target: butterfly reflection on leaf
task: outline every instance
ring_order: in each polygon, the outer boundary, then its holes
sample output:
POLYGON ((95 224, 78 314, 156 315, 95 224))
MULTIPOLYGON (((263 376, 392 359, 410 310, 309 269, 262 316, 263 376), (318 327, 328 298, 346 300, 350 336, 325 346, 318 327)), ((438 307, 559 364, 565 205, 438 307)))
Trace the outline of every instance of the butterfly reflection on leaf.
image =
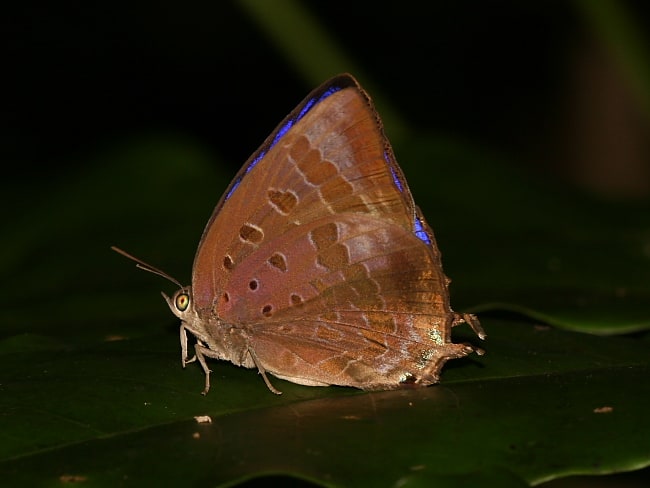
MULTIPOLYGON (((447 278, 443 273, 440 254, 432 232, 414 201, 369 97, 352 76, 346 74, 335 77, 315 90, 283 121, 243 166, 220 200, 206 226, 194 260, 191 287, 182 287, 171 298, 163 294, 174 314, 181 319, 180 335, 183 365, 198 360, 205 373, 205 395, 210 387, 210 371, 205 358, 228 360, 237 365, 257 369, 272 392, 277 393, 267 374, 303 385, 317 386, 334 385, 351 386, 366 390, 386 390, 409 386, 426 386, 437 382, 445 361, 482 351, 468 344, 452 343, 451 328, 466 321, 481 339, 486 337, 475 315, 456 313, 450 307, 447 278), (194 356, 188 357, 188 333, 196 339, 194 356)), ((174 279, 121 251, 145 269, 174 279)))

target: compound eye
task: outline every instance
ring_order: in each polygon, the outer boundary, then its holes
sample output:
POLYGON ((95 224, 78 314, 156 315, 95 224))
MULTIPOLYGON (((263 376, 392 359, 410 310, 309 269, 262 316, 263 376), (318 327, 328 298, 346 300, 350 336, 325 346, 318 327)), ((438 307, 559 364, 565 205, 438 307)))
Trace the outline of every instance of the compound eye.
POLYGON ((189 307, 190 301, 190 297, 188 293, 181 293, 179 294, 178 294, 175 300, 175 305, 177 309, 181 312, 184 312, 189 307))

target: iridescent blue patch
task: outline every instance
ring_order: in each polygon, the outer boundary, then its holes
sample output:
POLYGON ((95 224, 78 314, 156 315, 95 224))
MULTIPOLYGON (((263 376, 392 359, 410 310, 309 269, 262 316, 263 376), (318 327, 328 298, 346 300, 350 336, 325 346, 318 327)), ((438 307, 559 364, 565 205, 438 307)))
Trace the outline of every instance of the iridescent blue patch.
POLYGON ((402 183, 397 174, 394 168, 391 164, 390 160, 387 153, 386 154, 385 152, 384 157, 386 161, 389 166, 393 180, 396 186, 400 192, 404 192, 402 183))
MULTIPOLYGON (((420 219, 416 216, 413 223, 413 231, 416 236, 427 245, 431 245, 431 241, 420 219)), ((394 167, 391 163, 391 160, 387 152, 385 152, 384 157, 386 161, 389 166, 394 183, 400 192, 404 193, 404 187, 402 182, 394 167)))
POLYGON ((228 200, 234 192, 241 182, 242 177, 238 177, 231 185, 224 199, 224 202, 228 200))
POLYGON ((414 226, 414 234, 422 241, 428 245, 431 245, 431 241, 419 217, 416 216, 413 224, 414 226))

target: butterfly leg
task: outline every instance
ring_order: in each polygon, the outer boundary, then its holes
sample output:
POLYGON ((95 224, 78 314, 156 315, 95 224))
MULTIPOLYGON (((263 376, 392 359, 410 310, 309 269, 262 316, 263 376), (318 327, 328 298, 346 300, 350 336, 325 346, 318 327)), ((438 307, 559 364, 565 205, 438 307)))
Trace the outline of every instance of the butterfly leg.
POLYGON ((206 356, 218 358, 219 356, 212 351, 201 343, 197 342, 195 345, 195 355, 192 359, 186 362, 191 362, 198 359, 199 362, 204 372, 205 376, 205 386, 204 391, 201 393, 204 397, 209 392, 210 388, 210 373, 212 372, 208 367, 205 358, 206 356))
POLYGON ((196 361, 196 355, 188 359, 187 352, 188 348, 188 344, 187 331, 184 325, 185 324, 181 324, 180 331, 180 340, 182 353, 181 355, 182 363, 182 367, 185 368, 186 364, 196 361))
MULTIPOLYGON (((453 327, 463 323, 467 323, 477 335, 481 340, 485 340, 487 336, 482 327, 478 319, 475 315, 471 314, 461 313, 454 313, 454 315, 451 326, 453 327)), ((473 350, 471 351, 481 356, 486 352, 482 349, 474 346, 470 344, 463 344, 473 350)))
POLYGON ((252 347, 248 346, 248 351, 253 361, 259 372, 262 376, 265 383, 271 392, 278 395, 282 395, 282 392, 276 389, 271 383, 266 374, 266 371, 252 348, 252 347))
POLYGON ((488 338, 482 327, 478 319, 475 315, 471 314, 466 314, 456 313, 452 323, 452 327, 462 323, 467 323, 477 335, 481 340, 488 338))

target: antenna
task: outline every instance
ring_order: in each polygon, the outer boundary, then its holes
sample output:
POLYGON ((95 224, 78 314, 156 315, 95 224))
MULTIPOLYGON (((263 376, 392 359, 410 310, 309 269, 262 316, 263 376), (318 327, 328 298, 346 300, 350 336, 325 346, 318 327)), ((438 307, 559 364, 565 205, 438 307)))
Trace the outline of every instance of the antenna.
POLYGON ((163 271, 153 266, 146 263, 123 250, 115 246, 111 246, 112 250, 135 262, 136 262, 136 267, 162 277, 170 281, 175 284, 180 288, 184 287, 174 278, 169 275, 163 271))

